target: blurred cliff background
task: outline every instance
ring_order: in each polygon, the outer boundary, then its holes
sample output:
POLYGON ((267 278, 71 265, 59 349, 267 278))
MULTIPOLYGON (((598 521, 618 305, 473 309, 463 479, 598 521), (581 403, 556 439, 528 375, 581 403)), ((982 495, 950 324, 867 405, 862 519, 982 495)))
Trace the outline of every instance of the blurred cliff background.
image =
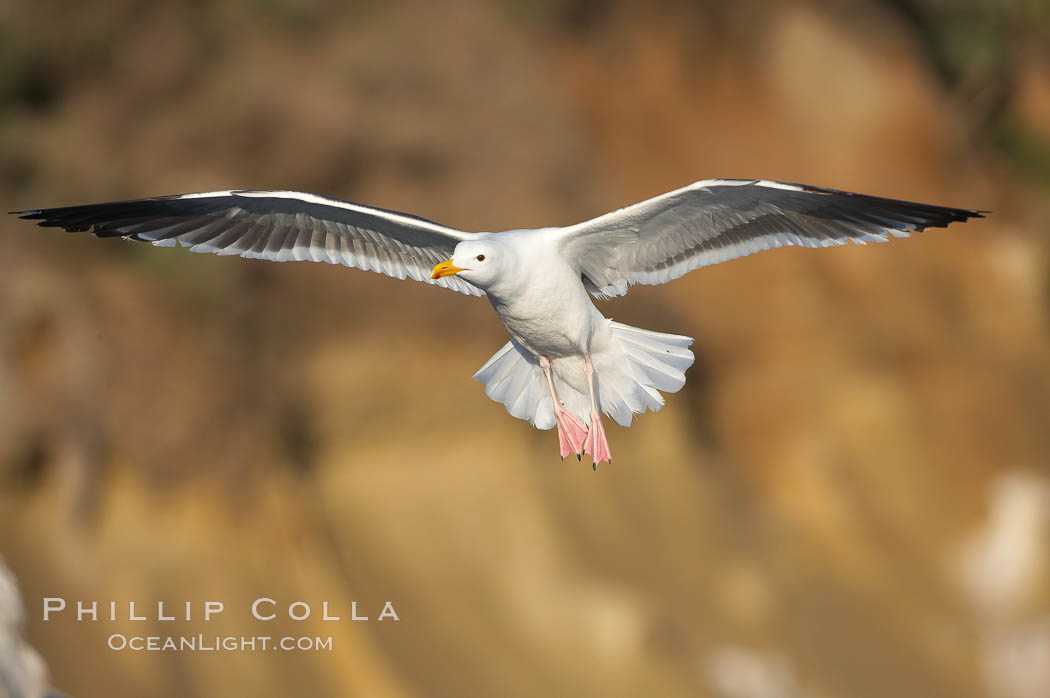
POLYGON ((486 301, 332 265, 255 263, 38 229, 8 216, 0 222, 0 552, 17 578, 28 608, 27 638, 50 667, 52 685, 74 696, 539 696, 928 696, 1033 698, 1050 694, 1050 10, 1045 0, 826 0, 717 2, 580 0, 408 1, 15 2, 0 4, 0 203, 2 211, 233 187, 298 189, 351 198, 475 231, 568 224, 706 177, 766 177, 995 212, 990 218, 877 246, 768 252, 697 272, 662 288, 639 287, 602 308, 621 322, 696 337, 697 360, 684 390, 627 431, 610 425, 615 462, 598 470, 556 458, 556 436, 511 418, 469 377, 506 339, 486 301), (332 653, 133 653, 106 649, 109 633, 334 636, 332 653), (42 622, 42 597, 142 603, 223 600, 229 610, 212 623, 42 622), (245 609, 259 595, 314 605, 310 621, 249 622, 245 609), (402 621, 321 623, 316 615, 325 599, 345 618, 350 599, 372 618, 391 599, 402 621))

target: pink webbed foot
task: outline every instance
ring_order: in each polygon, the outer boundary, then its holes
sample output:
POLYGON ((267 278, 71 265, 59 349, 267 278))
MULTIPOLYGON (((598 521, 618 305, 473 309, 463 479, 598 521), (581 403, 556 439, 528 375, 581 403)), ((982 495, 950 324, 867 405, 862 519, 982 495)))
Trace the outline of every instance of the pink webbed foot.
POLYGON ((584 442, 584 453, 592 456, 592 466, 595 470, 599 463, 603 461, 611 463, 612 461, 611 453, 600 415, 596 411, 592 411, 590 426, 584 442))
POLYGON ((584 424, 574 415, 562 408, 556 411, 556 418, 559 440, 561 459, 569 455, 576 455, 579 460, 583 451, 584 443, 587 436, 587 430, 584 424))

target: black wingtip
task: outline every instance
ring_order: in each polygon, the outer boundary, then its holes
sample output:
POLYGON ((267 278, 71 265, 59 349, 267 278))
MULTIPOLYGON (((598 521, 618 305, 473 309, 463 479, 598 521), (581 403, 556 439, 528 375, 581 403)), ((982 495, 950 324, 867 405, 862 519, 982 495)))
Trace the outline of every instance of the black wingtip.
POLYGON ((936 227, 945 228, 952 223, 959 222, 965 222, 972 219, 983 218, 988 214, 993 213, 989 210, 971 209, 959 209, 947 207, 934 207, 932 212, 927 221, 925 226, 914 226, 916 230, 923 228, 936 227))

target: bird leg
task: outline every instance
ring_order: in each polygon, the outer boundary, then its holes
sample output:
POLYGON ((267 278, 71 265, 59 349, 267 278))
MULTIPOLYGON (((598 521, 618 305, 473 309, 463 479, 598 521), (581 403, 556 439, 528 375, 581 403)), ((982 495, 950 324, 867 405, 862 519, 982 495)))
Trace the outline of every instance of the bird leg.
POLYGON ((550 361, 547 357, 539 356, 539 363, 545 374, 552 400, 558 431, 561 458, 564 459, 568 455, 576 455, 579 461, 583 448, 583 444, 587 434, 586 427, 577 417, 564 408, 557 395, 553 380, 550 361))
POLYGON ((591 403, 590 424, 584 443, 584 453, 591 453, 594 469, 602 461, 612 462, 611 454, 599 411, 596 402, 594 386, 594 370, 589 353, 584 353, 585 371, 587 377, 591 403))

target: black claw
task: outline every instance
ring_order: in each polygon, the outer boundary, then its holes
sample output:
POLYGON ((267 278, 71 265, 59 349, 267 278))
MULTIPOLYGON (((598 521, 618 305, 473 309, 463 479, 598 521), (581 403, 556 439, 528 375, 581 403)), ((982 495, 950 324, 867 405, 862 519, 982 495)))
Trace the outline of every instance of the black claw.
POLYGON ((577 456, 578 462, 581 461, 582 461, 582 455, 580 454, 576 454, 577 456))
POLYGON ((596 473, 597 467, 597 463, 593 462, 592 463, 592 471, 595 471, 596 473))

